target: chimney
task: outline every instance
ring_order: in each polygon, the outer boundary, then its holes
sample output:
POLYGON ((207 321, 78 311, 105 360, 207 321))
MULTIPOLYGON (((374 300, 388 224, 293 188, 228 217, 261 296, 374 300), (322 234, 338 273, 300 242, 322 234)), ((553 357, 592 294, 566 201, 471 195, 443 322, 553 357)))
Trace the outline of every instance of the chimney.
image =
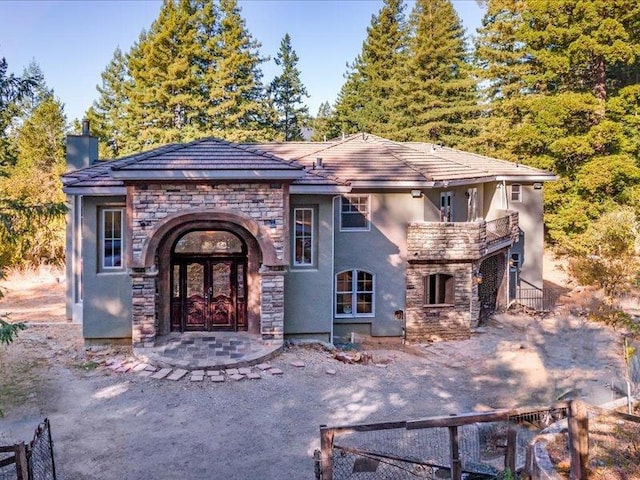
POLYGON ((90 166, 92 163, 98 159, 98 138, 90 135, 90 125, 89 120, 85 119, 82 122, 82 135, 67 135, 66 146, 67 173, 73 171, 90 166))
POLYGON ((323 161, 322 157, 317 157, 316 160, 314 167, 316 169, 322 169, 323 167, 323 161))

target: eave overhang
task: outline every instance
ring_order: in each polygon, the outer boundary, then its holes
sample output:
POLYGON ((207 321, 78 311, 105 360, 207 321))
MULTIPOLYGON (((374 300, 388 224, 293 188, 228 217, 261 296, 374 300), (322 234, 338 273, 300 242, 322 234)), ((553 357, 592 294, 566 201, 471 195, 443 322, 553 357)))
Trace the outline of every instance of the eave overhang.
POLYGON ((62 190, 65 194, 70 195, 102 196, 107 196, 126 195, 127 191, 126 187, 122 186, 114 187, 75 187, 71 186, 69 187, 64 187, 62 190))
POLYGON ((290 169, 276 170, 272 169, 248 170, 151 170, 120 170, 112 169, 111 174, 113 178, 122 180, 143 181, 207 180, 215 181, 224 180, 268 181, 277 180, 294 180, 302 177, 306 174, 302 168, 300 169, 290 169))

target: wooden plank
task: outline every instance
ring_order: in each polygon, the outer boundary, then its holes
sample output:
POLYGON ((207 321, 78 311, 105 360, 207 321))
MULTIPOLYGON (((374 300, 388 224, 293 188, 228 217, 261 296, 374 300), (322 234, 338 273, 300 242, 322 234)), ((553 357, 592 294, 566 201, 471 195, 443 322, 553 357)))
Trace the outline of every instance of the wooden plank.
POLYGON ((570 457, 570 480, 586 480, 588 473, 588 417, 585 404, 577 400, 571 400, 569 407, 568 430, 570 457))
POLYGON ((325 427, 332 429, 336 434, 340 433, 341 434, 357 432, 364 432, 381 430, 394 429, 407 428, 407 421, 396 421, 394 422, 386 422, 366 424, 357 424, 345 426, 339 426, 325 427))
POLYGON ((321 476, 322 480, 333 480, 333 466, 332 455, 334 431, 330 428, 323 425, 320 427, 321 443, 321 476))
POLYGON ((457 426, 449 426, 450 442, 450 460, 451 468, 450 472, 451 476, 450 475, 451 480, 462 480, 461 461, 459 455, 459 451, 458 430, 457 426))
POLYGON ((26 452, 26 446, 23 441, 15 445, 15 449, 17 480, 29 480, 28 467, 26 452))
POLYGON ((501 421, 508 421, 511 412, 507 410, 498 410, 489 412, 463 414, 459 415, 442 417, 430 417, 423 419, 408 421, 406 423, 406 428, 410 429, 431 428, 442 427, 461 426, 473 423, 477 423, 501 421))
POLYGON ((516 458, 517 436, 517 431, 514 425, 510 425, 507 434, 507 447, 505 457, 505 468, 509 470, 511 474, 515 476, 516 470, 516 458))

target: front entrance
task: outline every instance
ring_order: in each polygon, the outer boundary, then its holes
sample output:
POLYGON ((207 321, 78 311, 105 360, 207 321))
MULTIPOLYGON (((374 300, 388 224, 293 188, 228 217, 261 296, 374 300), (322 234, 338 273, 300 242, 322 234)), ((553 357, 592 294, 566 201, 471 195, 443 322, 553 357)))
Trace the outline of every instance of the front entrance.
POLYGON ((171 266, 171 331, 230 331, 247 330, 246 311, 246 270, 247 260, 246 247, 243 241, 233 233, 222 230, 191 231, 178 239, 172 251, 171 266))

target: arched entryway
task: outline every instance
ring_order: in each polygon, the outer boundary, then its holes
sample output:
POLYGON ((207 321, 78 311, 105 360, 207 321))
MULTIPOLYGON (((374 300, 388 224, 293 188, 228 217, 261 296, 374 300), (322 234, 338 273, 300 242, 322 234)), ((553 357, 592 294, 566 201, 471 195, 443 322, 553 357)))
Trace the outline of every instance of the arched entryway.
POLYGON ((170 287, 171 294, 170 323, 170 330, 179 332, 192 331, 247 331, 247 290, 246 286, 247 258, 247 246, 244 240, 229 230, 218 230, 193 230, 185 233, 176 240, 171 250, 170 287))

